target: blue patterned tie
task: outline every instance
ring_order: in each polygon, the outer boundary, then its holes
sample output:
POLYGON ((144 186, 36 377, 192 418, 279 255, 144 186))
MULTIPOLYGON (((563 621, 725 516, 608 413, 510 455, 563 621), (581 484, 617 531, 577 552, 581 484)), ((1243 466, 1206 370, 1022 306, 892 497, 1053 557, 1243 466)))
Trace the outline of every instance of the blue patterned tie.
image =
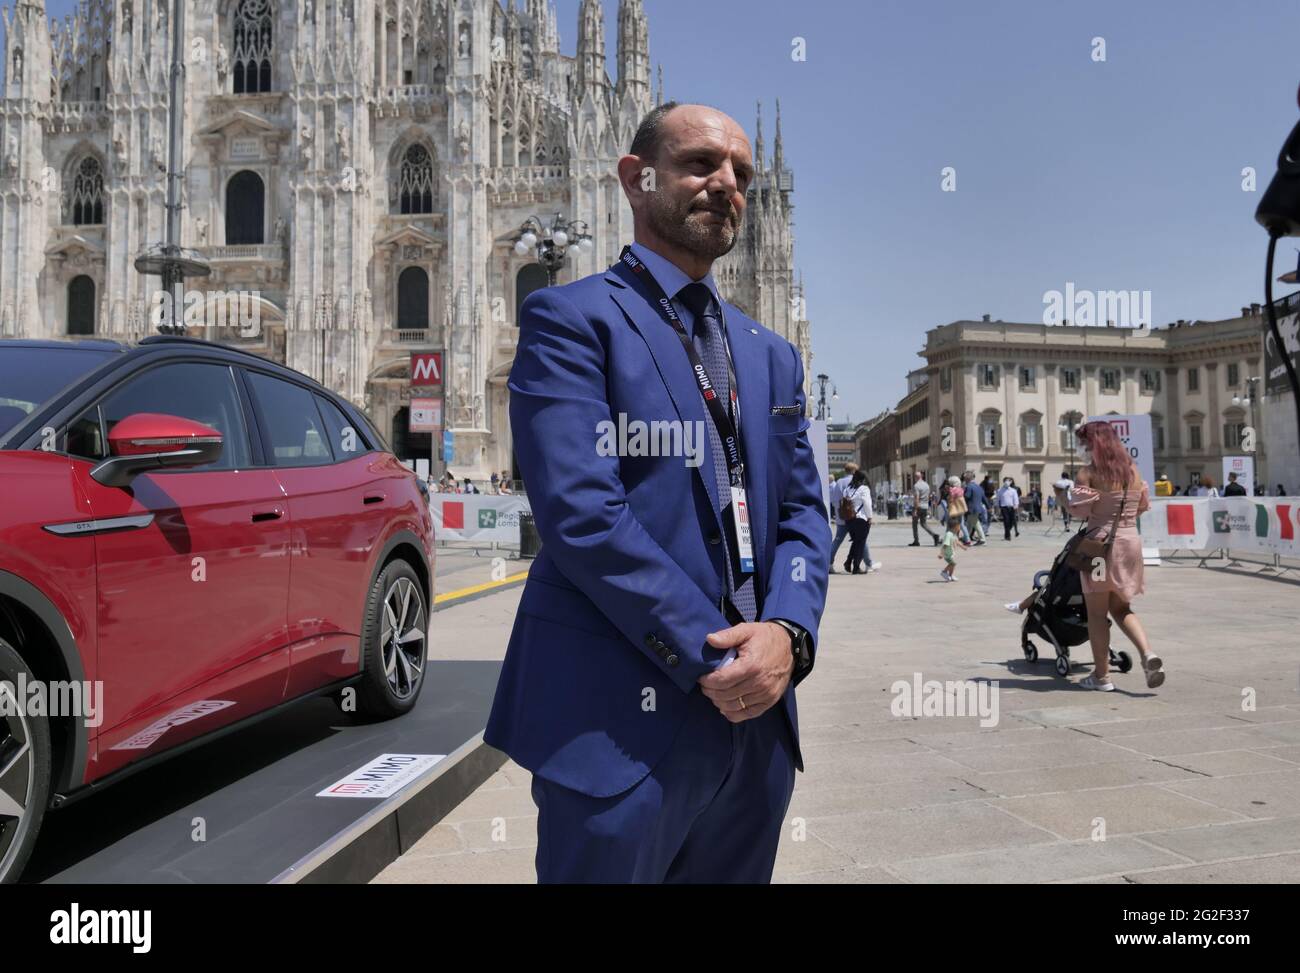
MULTIPOLYGON (((729 369, 721 322, 712 293, 704 283, 694 282, 678 291, 677 298, 694 316, 694 346, 725 409, 730 407, 729 369)), ((725 528, 722 536, 728 549, 727 564, 727 587, 731 602, 746 621, 753 621, 756 616, 753 575, 746 575, 741 585, 736 588, 729 548, 731 541, 725 528)), ((720 436, 711 416, 706 408, 706 420, 721 511, 725 511, 730 502, 730 480, 720 436)), ((724 526, 731 515, 726 512, 723 516, 724 526)))

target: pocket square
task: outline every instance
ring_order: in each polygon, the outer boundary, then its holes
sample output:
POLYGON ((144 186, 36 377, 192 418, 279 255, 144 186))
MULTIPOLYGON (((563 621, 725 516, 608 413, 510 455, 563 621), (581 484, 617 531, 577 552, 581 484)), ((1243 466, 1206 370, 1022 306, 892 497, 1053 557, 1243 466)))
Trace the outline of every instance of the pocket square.
POLYGON ((781 406, 772 406, 770 415, 799 415, 802 410, 798 404, 781 406))

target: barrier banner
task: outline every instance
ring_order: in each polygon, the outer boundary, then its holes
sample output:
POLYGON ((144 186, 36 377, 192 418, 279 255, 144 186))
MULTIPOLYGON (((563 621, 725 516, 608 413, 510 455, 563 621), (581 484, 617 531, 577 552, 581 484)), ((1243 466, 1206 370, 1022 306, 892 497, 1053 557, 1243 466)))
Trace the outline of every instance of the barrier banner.
POLYGON ((1162 549, 1197 550, 1227 549, 1277 554, 1288 557, 1300 557, 1300 497, 1257 497, 1173 498, 1152 498, 1152 510, 1142 518, 1143 544, 1152 543, 1162 549))
POLYGON ((517 546, 520 541, 519 513, 531 511, 527 498, 521 495, 451 494, 433 493, 430 497, 430 507, 434 522, 436 539, 440 541, 463 540, 479 542, 500 542, 517 546))

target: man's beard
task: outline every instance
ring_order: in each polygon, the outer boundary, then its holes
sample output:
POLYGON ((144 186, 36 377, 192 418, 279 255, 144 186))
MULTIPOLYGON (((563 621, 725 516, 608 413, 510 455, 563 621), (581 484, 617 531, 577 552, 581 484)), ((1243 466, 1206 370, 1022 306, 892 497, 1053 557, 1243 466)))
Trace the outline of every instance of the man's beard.
POLYGON ((650 226, 659 236, 689 252, 703 258, 715 260, 731 251, 739 238, 741 218, 729 203, 719 205, 719 209, 725 208, 726 214, 722 220, 714 220, 705 209, 696 207, 718 205, 694 198, 675 203, 663 191, 648 193, 649 204, 647 214, 650 226))

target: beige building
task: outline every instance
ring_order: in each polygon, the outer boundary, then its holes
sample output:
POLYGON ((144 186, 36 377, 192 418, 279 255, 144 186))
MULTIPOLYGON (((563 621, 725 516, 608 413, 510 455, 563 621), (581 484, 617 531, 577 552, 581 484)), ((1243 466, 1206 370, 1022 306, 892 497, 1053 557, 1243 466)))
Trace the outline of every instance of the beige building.
POLYGON ((922 353, 929 382, 911 390, 899 405, 900 433, 901 475, 909 478, 913 469, 971 470, 981 476, 1012 476, 1023 489, 1054 481, 1071 462, 1071 436, 1059 426, 1106 414, 1150 414, 1152 419, 1156 474, 1165 473, 1180 487, 1207 475, 1219 484, 1222 456, 1243 452, 1249 426, 1254 428, 1256 468, 1260 483, 1268 483, 1269 432, 1264 411, 1249 395, 1262 371, 1262 318, 1258 305, 1224 321, 1182 322, 1151 330, 1010 323, 998 321, 959 321, 930 330, 922 353), (928 436, 919 435, 922 410, 927 413, 928 436))

